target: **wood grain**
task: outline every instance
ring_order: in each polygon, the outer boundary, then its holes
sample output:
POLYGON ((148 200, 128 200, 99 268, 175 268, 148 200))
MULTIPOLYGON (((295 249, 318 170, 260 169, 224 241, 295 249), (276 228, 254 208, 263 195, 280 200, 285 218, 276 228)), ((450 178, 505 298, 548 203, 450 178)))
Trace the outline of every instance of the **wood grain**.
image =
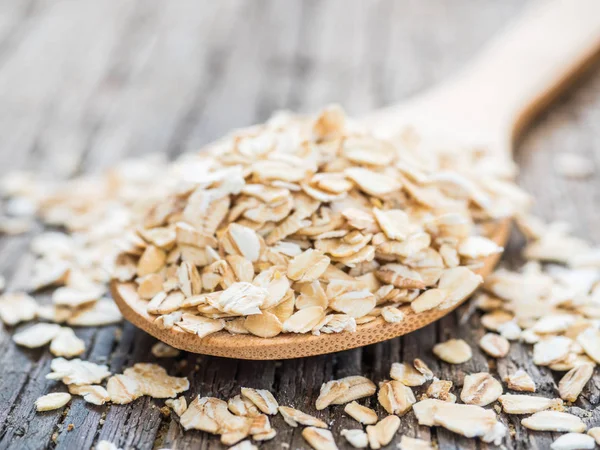
MULTIPOLYGON (((116 0, 95 1, 7 0, 0 3, 0 172, 29 168, 57 177, 103 169, 118 159, 153 152, 176 154, 193 149, 231 129, 263 120, 276 108, 311 111, 331 101, 342 103, 353 115, 399 101, 449 76, 523 7, 519 0, 452 0, 287 0, 222 0, 217 2, 142 0, 127 2, 116 0)), ((388 378, 390 363, 420 356, 442 377, 452 380, 459 391, 466 372, 489 371, 498 378, 518 367, 525 368, 537 381, 541 395, 556 396, 557 377, 548 370, 530 364, 531 347, 514 344, 508 357, 495 362, 480 352, 475 343, 481 335, 478 313, 465 318, 466 306, 438 322, 403 337, 375 345, 325 356, 279 361, 245 361, 183 353, 179 358, 159 361, 171 373, 191 378, 190 393, 225 397, 237 393, 240 385, 275 390, 280 401, 332 422, 333 432, 356 427, 339 406, 317 413, 313 405, 322 381, 361 373, 377 381, 388 378), (451 367, 435 359, 429 349, 447 337, 462 337, 472 344, 475 358, 463 366, 451 367)), ((126 406, 94 407, 76 398, 64 412, 33 413, 33 401, 40 394, 62 390, 61 384, 44 380, 51 357, 47 350, 21 351, 11 342, 12 329, 0 329, 0 449, 87 449, 103 438, 123 448, 221 449, 217 438, 198 432, 182 432, 175 418, 160 414, 161 400, 140 399, 126 406)), ((555 174, 551 158, 561 151, 579 152, 600 167, 600 69, 599 65, 535 123, 520 141, 515 155, 521 169, 519 182, 536 197, 535 211, 547 219, 568 220, 577 234, 600 244, 599 175, 586 180, 566 180, 555 174)), ((149 350, 155 339, 127 324, 117 327, 76 329, 88 346, 87 360, 107 363, 115 373, 136 362, 157 362, 149 350)), ((0 237, 0 271, 8 278, 8 289, 18 289, 28 279, 32 258, 27 251, 29 236, 0 237)), ((435 439, 441 449, 489 448, 443 430, 418 427, 411 412, 402 419, 401 433, 435 439)), ((547 449, 555 435, 527 431, 520 426, 519 417, 501 416, 515 431, 506 445, 508 449, 547 449)), ((600 425, 600 377, 594 376, 575 406, 590 412, 583 419, 589 425, 600 425)), ((292 449, 308 448, 299 433, 277 417, 272 421, 280 434, 260 448, 279 449, 284 442, 292 449)), ((503 264, 518 264, 520 237, 514 235, 503 264)), ((383 413, 374 398, 366 403, 383 413)), ((350 448, 340 438, 339 447, 350 448)))

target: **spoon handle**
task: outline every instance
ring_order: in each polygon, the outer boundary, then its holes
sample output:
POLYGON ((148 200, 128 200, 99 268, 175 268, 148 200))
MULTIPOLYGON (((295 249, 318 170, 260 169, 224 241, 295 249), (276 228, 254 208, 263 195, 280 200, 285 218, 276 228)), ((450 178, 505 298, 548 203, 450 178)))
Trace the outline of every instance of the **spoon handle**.
POLYGON ((392 106, 373 116, 373 124, 378 118, 393 124, 393 116, 401 111, 435 112, 435 116, 453 118, 458 117, 473 124, 474 128, 492 135, 503 135, 510 142, 531 116, 550 101, 600 50, 600 0, 551 0, 536 2, 487 45, 483 52, 454 77, 401 106, 392 106))

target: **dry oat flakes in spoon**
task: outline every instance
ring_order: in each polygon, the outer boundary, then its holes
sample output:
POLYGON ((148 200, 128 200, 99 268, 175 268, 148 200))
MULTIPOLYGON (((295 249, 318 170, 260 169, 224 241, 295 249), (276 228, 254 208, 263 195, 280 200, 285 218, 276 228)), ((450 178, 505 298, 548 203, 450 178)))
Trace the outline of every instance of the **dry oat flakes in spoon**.
POLYGON ((505 214, 496 195, 467 167, 442 168, 419 157, 409 146, 378 139, 351 122, 338 107, 331 106, 312 118, 278 115, 264 125, 241 130, 211 146, 206 151, 186 161, 170 194, 153 206, 139 225, 124 238, 123 252, 117 258, 115 271, 118 282, 132 282, 155 327, 178 330, 197 335, 197 340, 224 329, 233 334, 249 334, 271 339, 282 333, 335 333, 351 331, 380 315, 395 322, 403 319, 401 310, 390 309, 416 300, 420 310, 450 308, 470 295, 483 280, 474 271, 483 259, 503 251, 496 243, 480 234, 485 225, 505 214), (437 300, 419 301, 424 297, 437 300))

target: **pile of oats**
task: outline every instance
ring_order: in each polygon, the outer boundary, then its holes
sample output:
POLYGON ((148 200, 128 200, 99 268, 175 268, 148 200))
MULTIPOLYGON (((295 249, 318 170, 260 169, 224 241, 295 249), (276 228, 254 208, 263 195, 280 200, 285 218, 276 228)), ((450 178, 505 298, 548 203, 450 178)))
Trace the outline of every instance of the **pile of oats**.
MULTIPOLYGON (((591 448, 600 440, 600 427, 588 428, 571 404, 578 399, 600 360, 600 250, 571 235, 565 224, 547 224, 523 214, 529 199, 509 181, 510 170, 477 152, 425 151, 409 136, 393 142, 378 139, 347 119, 337 107, 329 107, 312 119, 278 115, 264 125, 238 131, 201 152, 168 164, 155 157, 121 163, 105 175, 80 177, 63 183, 44 183, 32 174, 13 174, 2 181, 2 195, 7 198, 1 232, 23 233, 35 227, 35 214, 46 224, 65 230, 44 232, 30 241, 35 260, 28 286, 9 288, 0 298, 0 319, 11 328, 37 319, 42 322, 20 328, 12 337, 18 345, 33 348, 47 345, 54 356, 47 379, 60 380, 69 392, 53 392, 40 397, 34 405, 39 412, 62 408, 76 395, 95 405, 126 404, 144 395, 166 400, 184 429, 196 429, 219 435, 222 443, 236 450, 256 450, 255 444, 277 436, 269 418, 279 414, 290 427, 303 427, 302 436, 316 450, 337 448, 336 440, 343 439, 356 448, 382 449, 397 435, 402 417, 412 410, 420 425, 445 429, 487 443, 501 444, 508 432, 497 413, 523 415, 521 423, 526 429, 565 433, 552 444, 552 449, 591 448), (109 279, 134 283, 158 325, 202 336, 223 330, 269 338, 285 333, 334 333, 352 330, 381 316, 388 323, 402 322, 408 308, 417 313, 436 308, 449 308, 471 295, 483 281, 475 272, 484 258, 503 250, 484 236, 497 220, 514 214, 528 241, 523 253, 528 262, 518 271, 500 269, 487 278, 474 303, 483 312, 480 348, 490 358, 505 358, 516 340, 531 345, 533 363, 563 374, 552 399, 536 395, 536 382, 521 368, 499 380, 487 373, 466 373, 461 385, 437 377, 421 359, 391 364, 389 379, 376 382, 358 375, 324 383, 313 407, 317 412, 337 404, 357 425, 334 436, 325 421, 293 407, 280 405, 271 391, 243 387, 232 399, 179 396, 190 388, 188 379, 171 376, 158 364, 138 363, 114 375, 107 366, 77 359, 86 349, 71 327, 104 325, 119 322, 122 316, 106 293, 109 279), (29 294, 51 287, 51 303, 44 304, 29 294), (365 405, 364 399, 377 397, 383 415, 365 405)), ((432 353, 447 364, 462 364, 472 359, 473 349, 460 338, 435 344, 432 353)), ((402 435, 398 449, 435 449, 435 443, 402 435)), ((570 156, 561 173, 574 177, 589 176, 589 169, 570 156)), ((151 349, 156 358, 177 357, 179 351, 159 342, 151 349)), ((101 441, 98 449, 117 449, 112 443, 101 441)))
POLYGON ((122 239, 113 277, 121 282, 135 281, 140 298, 147 300, 147 310, 162 329, 174 328, 202 337, 223 330, 269 338, 285 333, 334 333, 351 330, 380 316, 391 324, 405 320, 400 305, 411 304, 415 312, 451 307, 469 296, 483 280, 473 272, 483 259, 503 249, 482 235, 495 220, 507 216, 506 201, 523 204, 525 197, 508 182, 482 177, 470 167, 453 167, 442 161, 425 161, 410 145, 380 140, 350 122, 339 108, 331 107, 312 119, 279 115, 265 124, 236 132, 194 157, 188 157, 175 187, 149 210, 141 222, 122 239))

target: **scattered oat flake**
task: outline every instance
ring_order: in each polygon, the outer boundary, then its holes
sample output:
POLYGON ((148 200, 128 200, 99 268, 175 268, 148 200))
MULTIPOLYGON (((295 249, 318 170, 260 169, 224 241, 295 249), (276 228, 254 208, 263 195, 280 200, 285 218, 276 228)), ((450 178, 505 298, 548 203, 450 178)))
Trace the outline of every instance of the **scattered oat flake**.
POLYGON ((566 373, 560 380, 558 388, 561 399, 571 402, 575 402, 585 386, 591 378, 594 372, 594 364, 582 364, 575 367, 566 373))
POLYGON ((106 388, 112 402, 118 404, 127 404, 142 396, 141 390, 138 382, 133 378, 122 374, 118 374, 109 378, 107 384, 106 388))
POLYGON ((436 399, 425 399, 418 402, 413 405, 413 411, 417 420, 420 425, 430 426, 434 426, 435 422, 434 419, 434 415, 438 408, 443 407, 446 402, 436 399))
POLYGON ((562 360, 567 357, 572 344, 572 340, 563 336, 554 336, 552 337, 541 340, 534 345, 533 352, 533 360, 534 364, 542 366, 549 365, 562 360))
POLYGON ((399 450, 434 450, 434 448, 431 443, 431 442, 424 440, 403 435, 398 446, 397 446, 399 450))
POLYGON ((422 374, 424 377, 425 375, 426 380, 431 380, 435 377, 433 372, 424 361, 419 358, 415 358, 413 361, 413 364, 416 370, 422 374))
POLYGON ((183 377, 175 377, 169 376, 164 368, 156 364, 144 363, 136 363, 133 367, 125 369, 123 375, 132 379, 138 384, 138 389, 141 395, 147 395, 156 398, 174 398, 177 394, 187 390, 189 387, 189 382, 187 378, 183 377))
POLYGON ((316 409, 321 410, 330 405, 344 404, 356 400, 373 395, 376 391, 376 385, 370 380, 361 376, 350 376, 337 380, 330 381, 321 385, 320 394, 316 401, 316 409))
POLYGON ((30 296, 24 293, 18 292, 6 293, 0 296, 0 318, 6 325, 13 326, 21 322, 24 322, 32 320, 36 317, 39 307, 36 301, 30 296))
POLYGON ((580 433, 568 433, 561 436, 554 441, 551 445, 551 450, 576 450, 591 449, 595 448, 596 443, 593 437, 589 435, 580 433))
POLYGON ((306 427, 302 432, 303 437, 313 449, 318 450, 337 450, 337 446, 333 437, 332 433, 328 430, 319 428, 311 427, 306 427))
POLYGON ((58 288, 53 292, 52 297, 53 303, 58 306, 66 306, 72 308, 74 308, 90 304, 100 299, 105 291, 104 287, 93 285, 94 286, 76 287, 71 287, 67 286, 58 288))
POLYGON ((435 379, 428 387, 426 393, 426 398, 436 399, 444 401, 448 401, 454 403, 456 400, 456 396, 450 392, 452 388, 453 384, 450 380, 439 380, 435 379))
POLYGON ((50 346, 50 352, 55 356, 60 356, 69 358, 83 354, 85 350, 85 342, 81 339, 77 337, 72 329, 68 327, 61 327, 59 331, 52 340, 50 346))
POLYGON ((274 429, 272 429, 268 431, 267 432, 254 434, 252 437, 255 441, 267 441, 272 439, 277 436, 277 431, 274 429))
POLYGON ((485 314, 481 318, 481 324, 487 329, 493 331, 499 331, 501 326, 507 323, 512 321, 514 319, 514 315, 509 312, 499 309, 498 309, 485 314))
POLYGON ((533 430, 540 431, 570 432, 581 433, 586 430, 586 426, 579 417, 568 413, 556 411, 541 411, 521 420, 521 424, 526 428, 533 430))
POLYGON ((451 431, 469 438, 479 437, 485 442, 492 442, 498 446, 506 434, 506 429, 503 424, 498 421, 494 412, 475 405, 464 405, 433 400, 426 400, 430 402, 438 402, 432 404, 429 412, 423 417, 423 411, 419 411, 417 415, 420 424, 427 424, 423 422, 428 422, 432 425, 441 426, 451 431))
POLYGON ((241 387, 241 395, 246 398, 250 400, 259 410, 266 414, 273 415, 277 414, 279 405, 275 399, 270 391, 263 389, 257 389, 247 388, 241 387))
POLYGON ((219 423, 207 413, 207 405, 211 404, 214 401, 220 401, 209 397, 202 397, 197 396, 189 405, 185 413, 180 416, 180 425, 186 430, 195 429, 204 431, 215 434, 219 431, 219 423))
POLYGON ((369 442, 367 434, 361 429, 355 429, 349 430, 347 429, 343 429, 340 434, 345 438, 347 442, 355 448, 365 448, 369 446, 369 442))
POLYGON ((236 415, 241 416, 255 417, 261 414, 257 407, 247 398, 240 395, 236 395, 228 400, 228 407, 231 412, 236 415))
POLYGON ((428 379, 425 375, 416 369, 414 365, 407 363, 393 363, 391 369, 390 373, 390 377, 393 379, 401 382, 407 386, 420 386, 424 384, 428 379))
POLYGON ((185 397, 182 396, 175 399, 168 399, 165 401, 165 405, 169 407, 174 411, 177 416, 180 416, 184 414, 187 409, 187 401, 185 397))
POLYGON ((56 337, 60 333, 61 329, 60 325, 53 324, 39 323, 30 327, 23 331, 16 333, 13 337, 13 341, 18 345, 30 348, 38 348, 46 345, 56 337))
POLYGON ((591 358, 597 363, 600 363, 600 331, 596 329, 592 328, 588 328, 577 336, 577 341, 581 346, 587 355, 591 358))
POLYGON ((508 388, 513 390, 525 392, 536 392, 536 386, 533 380, 530 375, 526 373, 523 369, 520 369, 515 372, 507 376, 504 380, 508 388))
POLYGON ((381 383, 379 390, 378 397, 379 402, 386 411, 391 414, 403 415, 410 410, 412 406, 416 401, 414 394, 409 387, 398 381, 394 380, 381 383))
POLYGON ((80 386, 74 385, 69 385, 69 390, 70 394, 82 396, 86 402, 91 403, 97 405, 102 405, 110 400, 110 396, 108 392, 104 387, 97 385, 84 385, 80 386))
POLYGON ((286 423, 293 427, 297 427, 298 424, 306 426, 310 426, 320 428, 327 428, 327 424, 319 419, 316 418, 299 410, 289 407, 279 406, 279 411, 284 419, 286 423))
POLYGON ((389 444, 400 427, 400 418, 394 415, 390 415, 381 420, 375 425, 370 425, 366 427, 367 436, 371 449, 378 449, 389 444))
POLYGON ((587 432, 587 434, 594 438, 596 444, 600 445, 600 427, 592 427, 594 428, 590 428, 587 432))
POLYGON ((497 400, 503 392, 502 384, 488 373, 478 373, 468 375, 465 377, 462 391, 460 397, 463 402, 467 404, 471 404, 479 406, 485 406, 497 400))
POLYGON ((112 299, 106 298, 102 298, 92 305, 86 306, 77 310, 67 318, 67 324, 74 326, 104 326, 118 323, 122 321, 122 316, 118 308, 112 299))
POLYGON ((370 425, 377 423, 378 417, 375 411, 365 406, 359 404, 355 401, 347 404, 344 409, 344 412, 353 418, 361 424, 370 425))
POLYGON ((480 348, 486 353, 490 356, 497 358, 501 358, 505 357, 508 353, 510 349, 510 345, 509 341, 505 338, 497 334, 493 333, 487 333, 480 339, 479 344, 480 348))
POLYGON ((105 378, 110 377, 110 373, 106 365, 100 365, 79 359, 67 360, 60 357, 52 360, 51 365, 51 373, 45 376, 48 379, 60 379, 64 384, 71 385, 91 385, 100 383, 105 378))
POLYGON ((503 394, 498 399, 503 409, 503 411, 509 414, 529 414, 550 409, 557 409, 562 408, 563 403, 561 399, 553 399, 536 396, 525 395, 503 394))
POLYGON ((469 345, 463 339, 451 339, 443 343, 436 344, 433 348, 433 353, 440 359, 451 364, 461 364, 471 359, 472 357, 472 351, 469 345))
POLYGON ((71 395, 67 393, 51 393, 38 398, 35 402, 36 409, 38 412, 47 411, 58 409, 66 405, 71 399, 71 395))

